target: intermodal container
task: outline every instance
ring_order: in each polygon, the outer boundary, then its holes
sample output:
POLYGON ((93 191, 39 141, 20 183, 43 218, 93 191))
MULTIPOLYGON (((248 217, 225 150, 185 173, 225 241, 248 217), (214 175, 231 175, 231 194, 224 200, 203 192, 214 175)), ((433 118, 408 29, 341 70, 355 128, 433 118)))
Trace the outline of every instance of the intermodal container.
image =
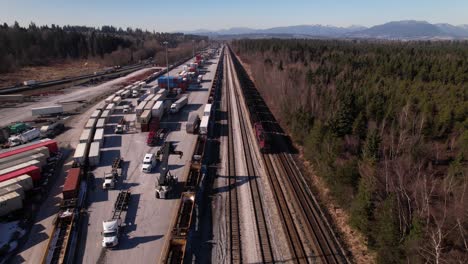
POLYGON ((150 94, 143 100, 146 101, 150 101, 157 95, 153 94, 150 94))
POLYGON ((85 143, 89 142, 91 134, 91 129, 84 129, 81 134, 79 140, 80 143, 85 143))
POLYGON ((157 101, 153 107, 151 111, 152 111, 152 117, 155 117, 159 119, 162 119, 164 112, 164 102, 162 101, 157 101))
POLYGON ((108 110, 104 110, 101 115, 101 118, 103 118, 107 121, 110 115, 110 111, 108 110))
POLYGON ((21 197, 18 193, 14 192, 13 192, 0 197, 0 217, 3 216, 7 215, 12 212, 21 209, 23 206, 23 201, 21 197))
POLYGON ((203 116, 200 123, 200 134, 207 134, 208 130, 209 116, 203 116))
POLYGON ((68 172, 64 184, 62 192, 63 198, 65 200, 76 198, 78 194, 80 181, 81 177, 81 172, 80 168, 70 168, 68 172))
POLYGON ((96 129, 95 136, 94 134, 93 142, 99 142, 99 146, 102 147, 104 139, 104 129, 96 129))
POLYGON ((212 104, 206 104, 204 110, 204 116, 210 116, 212 107, 212 104))
POLYGON ((100 120, 99 118, 96 124, 96 127, 97 129, 102 128, 104 128, 105 124, 105 120, 106 121, 104 118, 100 118, 100 120))
POLYGON ((24 201, 25 196, 23 188, 18 184, 14 184, 7 187, 0 188, 0 196, 2 196, 13 192, 17 192, 24 201))
POLYGON ((120 101, 121 103, 122 98, 119 96, 117 96, 115 97, 114 98, 112 102, 116 105, 119 105, 120 101))
POLYGON ((11 162, 0 165, 0 171, 18 165, 24 164, 31 161, 35 160, 39 162, 37 166, 42 168, 44 166, 47 164, 47 158, 45 155, 41 154, 35 154, 27 157, 23 157, 12 161, 11 162))
POLYGON ((151 118, 151 110, 146 110, 141 114, 139 122, 141 122, 143 124, 148 124, 151 118))
POLYGON ((92 112, 94 113, 91 114, 91 118, 99 118, 101 114, 101 111, 100 110, 96 110, 92 112))
POLYGON ((147 103, 144 108, 143 110, 145 111, 147 110, 151 110, 153 107, 156 101, 152 100, 148 101, 147 102, 147 103))
POLYGON ((106 102, 101 102, 97 105, 96 109, 99 110, 103 111, 107 105, 106 102))
POLYGON ((145 107, 148 102, 149 101, 141 101, 143 102, 139 103, 137 107, 135 108, 135 112, 137 116, 140 116, 142 113, 145 107))
POLYGON ((99 165, 100 159, 100 147, 99 142, 92 142, 90 146, 89 154, 88 158, 90 167, 91 166, 95 166, 99 165))
POLYGON ((85 157, 86 143, 79 143, 76 148, 74 154, 73 158, 75 162, 81 163, 85 163, 84 162, 85 157))
POLYGON ((106 110, 109 110, 110 113, 113 113, 115 106, 115 104, 113 103, 111 103, 107 105, 106 110))
POLYGON ((88 129, 93 129, 91 128, 95 127, 95 125, 97 121, 98 120, 94 118, 90 118, 85 125, 85 128, 88 129))
POLYGON ((40 168, 39 168, 35 166, 30 166, 25 168, 11 172, 5 175, 0 176, 0 182, 3 182, 8 180, 13 179, 25 174, 29 175, 32 179, 32 180, 36 182, 36 181, 40 180, 41 177, 40 168))
POLYGON ((113 100, 115 96, 113 93, 112 95, 111 95, 105 99, 105 103, 109 104, 112 103, 113 100))
POLYGON ((15 155, 3 158, 0 159, 0 165, 6 164, 18 159, 23 159, 21 158, 27 157, 38 154, 41 154, 48 158, 50 157, 49 153, 49 149, 46 147, 42 147, 28 151, 23 152, 15 155))
POLYGON ((48 139, 44 139, 42 140, 36 141, 12 148, 2 151, 0 151, 0 159, 3 158, 19 154, 28 151, 42 147, 46 147, 48 148, 50 153, 57 153, 58 151, 58 146, 56 141, 54 140, 48 139))
POLYGON ((168 91, 167 89, 160 89, 157 94, 161 95, 162 96, 161 99, 165 99, 167 97, 168 91))
POLYGON ((28 191, 32 189, 33 187, 33 183, 32 178, 28 175, 24 174, 12 179, 4 181, 5 182, 0 182, 0 188, 2 188, 7 187, 11 185, 16 184, 20 185, 23 189, 24 191, 28 191))
POLYGON ((35 166, 39 168, 41 168, 40 166, 40 162, 36 160, 33 160, 26 162, 16 165, 0 170, 0 176, 2 176, 8 174, 12 172, 17 171, 30 166, 35 166))

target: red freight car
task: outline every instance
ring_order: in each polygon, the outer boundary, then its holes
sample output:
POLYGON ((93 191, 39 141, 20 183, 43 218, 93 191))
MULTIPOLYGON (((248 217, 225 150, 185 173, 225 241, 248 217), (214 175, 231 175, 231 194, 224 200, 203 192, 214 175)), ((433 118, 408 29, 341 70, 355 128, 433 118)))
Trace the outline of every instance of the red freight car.
POLYGON ((0 176, 0 182, 7 181, 7 180, 15 178, 25 174, 29 175, 33 180, 33 181, 37 181, 40 180, 41 177, 40 168, 36 166, 29 166, 25 168, 24 168, 8 173, 4 175, 0 176))
POLYGON ((15 148, 9 149, 1 153, 0 154, 0 158, 3 158, 11 156, 41 147, 46 147, 48 148, 50 153, 57 153, 58 151, 58 146, 56 141, 55 140, 45 139, 46 140, 42 140, 32 143, 34 144, 28 144, 20 146, 15 148))
POLYGON ((63 188, 62 195, 63 193, 63 199, 66 200, 76 198, 78 194, 81 176, 81 172, 80 168, 71 168, 68 172, 63 188))
POLYGON ((254 122, 254 127, 256 136, 260 149, 261 152, 264 153, 268 152, 270 148, 269 143, 268 137, 261 123, 262 122, 256 122, 255 124, 254 122))

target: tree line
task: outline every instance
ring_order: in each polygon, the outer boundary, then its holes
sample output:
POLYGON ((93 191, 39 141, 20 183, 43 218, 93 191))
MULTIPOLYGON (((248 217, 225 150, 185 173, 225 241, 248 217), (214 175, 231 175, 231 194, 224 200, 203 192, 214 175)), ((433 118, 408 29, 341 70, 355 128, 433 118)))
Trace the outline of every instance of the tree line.
POLYGON ((158 51, 163 49, 162 42, 169 41, 169 47, 176 48, 179 44, 195 42, 206 41, 208 38, 192 35, 186 35, 179 33, 167 33, 151 32, 130 28, 124 29, 111 26, 105 26, 98 28, 79 26, 62 26, 52 25, 38 26, 32 22, 28 27, 22 27, 16 22, 11 26, 5 23, 0 26, 0 73, 10 72, 24 66, 47 65, 51 62, 58 60, 73 59, 88 59, 93 58, 104 59, 106 63, 112 65, 133 63, 154 56, 158 51))
POLYGON ((234 49, 248 67, 258 88, 276 116, 292 136, 295 143, 303 146, 304 156, 313 163, 316 174, 324 179, 337 203, 350 213, 350 224, 368 238, 368 246, 376 252, 378 263, 442 263, 467 263, 467 232, 468 228, 466 191, 467 187, 468 119, 468 42, 400 42, 313 40, 237 40, 232 43, 234 49))

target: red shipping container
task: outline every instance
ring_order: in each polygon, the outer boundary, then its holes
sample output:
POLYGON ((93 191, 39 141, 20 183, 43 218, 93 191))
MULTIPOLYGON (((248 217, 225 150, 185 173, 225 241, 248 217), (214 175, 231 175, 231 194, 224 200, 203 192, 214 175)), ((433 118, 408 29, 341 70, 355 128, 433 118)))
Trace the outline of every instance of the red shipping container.
POLYGON ((149 124, 141 123, 141 131, 144 132, 148 132, 149 130, 149 124))
POLYGON ((58 146, 56 141, 54 140, 41 140, 37 142, 37 143, 29 145, 21 146, 5 152, 1 153, 0 154, 0 158, 8 157, 11 156, 31 150, 38 148, 43 146, 48 148, 50 153, 57 153, 58 151, 58 146))
POLYGON ((156 132, 159 128, 159 118, 155 117, 156 118, 152 118, 149 124, 149 131, 156 132))
POLYGON ((40 170, 41 169, 36 166, 31 166, 11 172, 4 175, 0 176, 0 182, 6 181, 10 179, 12 179, 25 174, 29 175, 32 179, 33 181, 37 181, 40 180, 41 176, 40 170))
POLYGON ((77 197, 79 188, 79 184, 81 179, 81 172, 80 168, 71 168, 68 172, 63 188, 62 195, 63 193, 63 199, 65 200, 75 198, 77 197))

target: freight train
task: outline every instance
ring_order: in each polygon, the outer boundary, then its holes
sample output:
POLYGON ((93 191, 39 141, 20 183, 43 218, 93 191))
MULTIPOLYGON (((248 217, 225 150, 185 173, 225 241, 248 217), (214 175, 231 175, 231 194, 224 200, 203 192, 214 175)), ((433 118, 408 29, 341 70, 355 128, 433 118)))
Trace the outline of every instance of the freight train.
POLYGON ((267 153, 271 152, 272 140, 271 129, 269 129, 268 123, 272 121, 269 117, 271 115, 266 104, 260 94, 244 69, 231 49, 229 47, 229 51, 233 60, 237 74, 242 85, 242 91, 249 111, 251 124, 255 132, 256 139, 258 143, 261 153, 267 153))

